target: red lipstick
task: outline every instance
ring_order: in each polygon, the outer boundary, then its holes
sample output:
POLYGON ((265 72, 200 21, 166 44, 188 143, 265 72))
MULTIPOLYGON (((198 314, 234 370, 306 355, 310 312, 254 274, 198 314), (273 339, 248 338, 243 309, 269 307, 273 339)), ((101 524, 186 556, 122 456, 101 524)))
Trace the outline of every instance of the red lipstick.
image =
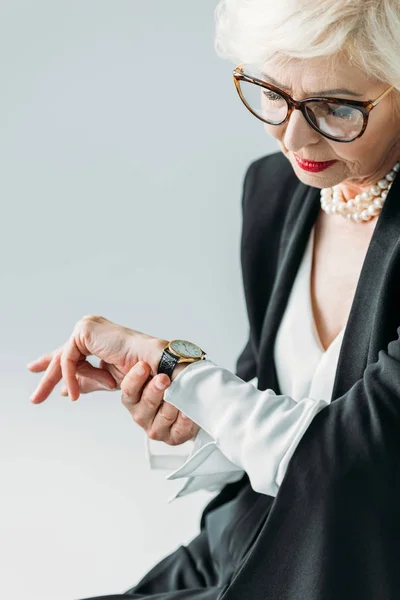
POLYGON ((308 160, 304 160, 294 155, 297 163, 303 170, 310 172, 319 172, 324 170, 328 168, 334 164, 336 160, 321 162, 317 162, 308 160))

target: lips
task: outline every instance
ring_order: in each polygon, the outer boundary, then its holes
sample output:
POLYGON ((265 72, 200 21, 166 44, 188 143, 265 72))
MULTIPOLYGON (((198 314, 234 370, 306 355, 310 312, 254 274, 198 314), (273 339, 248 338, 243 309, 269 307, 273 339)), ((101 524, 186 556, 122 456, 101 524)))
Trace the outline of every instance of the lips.
POLYGON ((327 161, 319 161, 319 162, 301 159, 294 154, 297 164, 304 170, 310 172, 319 172, 324 170, 328 168, 334 164, 337 160, 327 161))

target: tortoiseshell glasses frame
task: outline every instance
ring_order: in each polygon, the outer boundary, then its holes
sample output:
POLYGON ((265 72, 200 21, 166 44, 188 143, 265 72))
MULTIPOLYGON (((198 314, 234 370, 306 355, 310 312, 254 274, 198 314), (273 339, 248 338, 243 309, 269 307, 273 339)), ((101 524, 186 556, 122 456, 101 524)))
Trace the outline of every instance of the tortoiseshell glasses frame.
POLYGON ((233 71, 233 77, 236 89, 242 101, 249 111, 258 119, 270 125, 280 126, 288 120, 294 109, 300 110, 307 121, 313 129, 323 136, 334 141, 345 143, 351 142, 363 135, 367 126, 370 112, 395 86, 391 86, 374 100, 360 101, 343 99, 331 97, 309 97, 299 101, 294 100, 289 94, 275 86, 262 80, 245 73, 243 67, 244 63, 240 63, 233 71), (313 121, 307 111, 306 105, 310 102, 324 102, 333 105, 341 105, 355 108, 362 113, 363 119, 363 123, 361 131, 351 139, 341 139, 331 135, 321 130, 313 121), (241 80, 242 81, 259 86, 275 93, 282 97, 286 102, 288 107, 285 119, 278 123, 272 123, 259 115, 247 102, 242 92, 240 85, 241 80))

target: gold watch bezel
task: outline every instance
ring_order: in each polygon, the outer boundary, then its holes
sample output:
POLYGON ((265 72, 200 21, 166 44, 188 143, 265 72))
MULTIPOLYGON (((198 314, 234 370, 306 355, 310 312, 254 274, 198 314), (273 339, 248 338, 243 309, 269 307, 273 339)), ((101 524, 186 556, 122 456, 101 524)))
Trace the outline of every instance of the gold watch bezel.
POLYGON ((185 340, 180 338, 169 341, 168 345, 165 348, 173 355, 178 358, 178 363, 190 363, 205 359, 207 355, 198 345, 194 343, 189 340, 185 340), (201 353, 201 357, 186 357, 182 355, 178 352, 172 349, 171 345, 175 342, 181 342, 188 343, 197 348, 201 353))

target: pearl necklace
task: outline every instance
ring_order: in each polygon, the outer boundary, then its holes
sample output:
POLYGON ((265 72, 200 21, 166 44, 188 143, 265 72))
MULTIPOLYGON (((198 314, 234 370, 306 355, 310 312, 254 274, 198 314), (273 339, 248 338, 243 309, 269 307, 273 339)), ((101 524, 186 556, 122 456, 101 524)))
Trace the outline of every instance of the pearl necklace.
POLYGON ((368 221, 380 213, 389 191, 396 176, 400 169, 400 162, 397 162, 389 173, 375 185, 371 186, 369 190, 355 196, 355 198, 347 201, 344 200, 343 194, 337 185, 332 188, 325 188, 321 189, 321 208, 328 214, 338 214, 351 221, 358 222, 368 221))

